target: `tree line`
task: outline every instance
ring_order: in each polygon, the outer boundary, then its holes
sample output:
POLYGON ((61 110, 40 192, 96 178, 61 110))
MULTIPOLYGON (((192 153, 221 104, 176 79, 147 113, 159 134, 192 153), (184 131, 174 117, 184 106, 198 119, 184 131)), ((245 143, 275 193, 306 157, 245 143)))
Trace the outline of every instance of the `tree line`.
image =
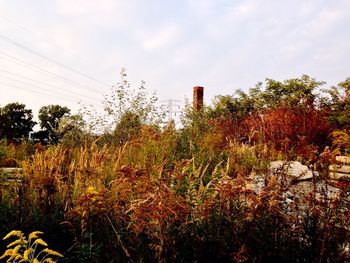
MULTIPOLYGON (((258 83, 246 92, 238 89, 233 95, 217 95, 209 106, 205 106, 201 112, 195 112, 189 104, 184 108, 181 120, 182 124, 178 131, 178 153, 187 159, 196 149, 205 149, 207 144, 216 144, 219 148, 224 146, 230 141, 237 141, 243 143, 266 143, 281 151, 289 149, 301 155, 320 150, 330 143, 330 134, 335 130, 350 130, 350 77, 339 83, 336 87, 324 88, 325 83, 303 74, 300 78, 278 81, 271 79, 258 83)), ((155 94, 147 94, 144 81, 138 88, 132 88, 126 78, 126 72, 122 71, 120 82, 112 88, 110 96, 106 96, 103 102, 105 111, 103 116, 87 109, 83 109, 84 115, 89 122, 85 123, 81 115, 71 115, 69 108, 58 105, 51 105, 42 107, 39 112, 39 118, 40 130, 34 133, 32 137, 35 141, 49 144, 57 144, 64 135, 71 146, 79 144, 87 137, 94 137, 94 134, 99 134, 100 142, 121 145, 139 136, 143 127, 147 126, 159 131, 168 126, 164 121, 164 117, 157 108, 157 98, 155 94)), ((16 103, 10 103, 0 109, 0 139, 5 138, 10 142, 19 142, 28 137, 35 124, 31 110, 26 108, 24 104, 16 103)))
POLYGON ((11 143, 18 143, 24 140, 29 140, 29 134, 32 134, 31 137, 34 141, 49 144, 54 144, 58 142, 60 136, 58 132, 59 124, 62 118, 70 116, 70 109, 64 106, 56 105, 52 105, 44 106, 40 108, 38 117, 40 122, 38 123, 33 120, 33 114, 31 109, 27 109, 25 104, 15 102, 7 104, 3 107, 0 107, 0 139, 5 139, 11 143), (33 133, 33 128, 36 124, 40 125, 40 130, 33 133))

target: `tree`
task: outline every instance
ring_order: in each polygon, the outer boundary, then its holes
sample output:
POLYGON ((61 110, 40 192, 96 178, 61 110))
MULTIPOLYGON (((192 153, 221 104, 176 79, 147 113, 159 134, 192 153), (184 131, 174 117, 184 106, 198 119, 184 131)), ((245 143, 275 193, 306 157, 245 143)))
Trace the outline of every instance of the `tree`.
POLYGON ((117 124, 113 136, 114 134, 114 140, 115 140, 117 144, 122 145, 126 143, 128 141, 137 136, 141 134, 142 123, 139 116, 136 114, 132 112, 125 112, 121 117, 120 121, 117 124))
POLYGON ((75 114, 71 115, 62 117, 58 127, 57 132, 61 139, 60 138, 60 143, 66 146, 67 147, 73 147, 80 146, 84 143, 83 142, 88 136, 84 128, 85 128, 85 122, 83 119, 82 115, 78 114, 75 114))
POLYGON ((146 90, 144 81, 141 81, 141 85, 137 88, 132 88, 128 81, 125 69, 121 69, 121 81, 117 85, 113 86, 112 91, 110 96, 105 96, 105 100, 103 102, 105 111, 110 118, 112 125, 110 126, 114 127, 124 119, 130 114, 138 116, 139 121, 143 124, 159 124, 161 117, 157 109, 156 102, 157 104, 158 99, 155 93, 149 95, 146 90))
MULTIPOLYGON (((311 146, 323 147, 328 142, 327 138, 331 130, 328 120, 329 115, 329 111, 325 109, 322 103, 327 103, 318 91, 318 90, 325 82, 320 82, 306 75, 304 75, 299 78, 290 79, 283 81, 278 81, 271 79, 267 79, 264 83, 260 82, 247 93, 239 90, 232 96, 216 96, 213 106, 210 110, 210 116, 215 119, 225 137, 245 142, 260 142, 266 144, 271 144, 278 150, 284 147, 291 149, 295 149, 299 152, 303 152, 311 146)), ((332 100, 334 102, 339 98, 339 94, 334 90, 332 100)), ((334 110, 339 104, 339 99, 337 103, 331 103, 334 110)), ((341 87, 348 87, 348 82, 343 82, 341 87)), ((340 117, 343 121, 346 111, 343 111, 340 117)))
POLYGON ((40 139, 41 141, 46 140, 50 143, 53 144, 58 142, 60 137, 57 131, 60 122, 63 117, 69 116, 70 112, 69 108, 58 105, 47 105, 49 106, 44 106, 40 108, 38 117, 39 117, 40 122, 40 126, 42 130, 37 133, 36 137, 40 139))
POLYGON ((324 102, 330 110, 330 120, 336 129, 350 129, 350 78, 348 78, 343 82, 339 83, 337 87, 332 87, 328 92, 331 98, 327 101, 324 102))
POLYGON ((21 104, 17 102, 15 103, 10 103, 0 109, 0 138, 6 138, 10 142, 18 142, 28 137, 29 133, 32 129, 36 123, 32 120, 33 116, 32 114, 32 110, 26 109, 24 104, 21 104))
MULTIPOLYGON (((157 104, 158 99, 155 92, 149 94, 146 89, 144 81, 141 81, 141 85, 135 88, 128 82, 127 77, 126 70, 122 69, 120 73, 121 79, 117 84, 111 87, 111 93, 104 96, 102 103, 104 107, 103 112, 98 111, 91 106, 83 105, 80 111, 81 113, 87 121, 87 127, 90 133, 102 135, 112 138, 113 134, 120 133, 115 129, 124 129, 119 123, 124 121, 129 115, 138 116, 137 119, 142 125, 152 125, 159 126, 162 122, 164 118, 164 114, 160 113, 157 104)), ((130 130, 130 126, 126 129, 130 130)))

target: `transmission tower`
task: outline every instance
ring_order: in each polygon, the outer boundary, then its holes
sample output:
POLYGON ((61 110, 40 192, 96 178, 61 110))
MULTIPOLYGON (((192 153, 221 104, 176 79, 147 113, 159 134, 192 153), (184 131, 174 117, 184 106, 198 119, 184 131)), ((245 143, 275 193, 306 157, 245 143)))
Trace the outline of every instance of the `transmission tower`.
POLYGON ((167 99, 169 100, 160 101, 164 104, 161 104, 161 107, 166 114, 168 118, 168 122, 170 123, 174 118, 180 111, 180 105, 181 101, 180 100, 172 99, 167 99))

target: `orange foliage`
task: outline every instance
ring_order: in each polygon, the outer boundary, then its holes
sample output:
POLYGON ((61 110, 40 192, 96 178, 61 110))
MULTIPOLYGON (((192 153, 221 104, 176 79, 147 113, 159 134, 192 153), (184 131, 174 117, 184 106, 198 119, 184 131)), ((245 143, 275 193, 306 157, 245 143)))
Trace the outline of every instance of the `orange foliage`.
POLYGON ((253 141, 258 141, 275 145, 278 150, 287 150, 291 147, 298 148, 297 151, 304 152, 304 147, 309 148, 309 145, 323 145, 330 132, 330 126, 328 123, 326 113, 317 110, 313 108, 290 108, 281 106, 281 107, 267 111, 261 114, 252 115, 245 119, 243 124, 247 133, 250 131, 256 131, 253 137, 253 141))

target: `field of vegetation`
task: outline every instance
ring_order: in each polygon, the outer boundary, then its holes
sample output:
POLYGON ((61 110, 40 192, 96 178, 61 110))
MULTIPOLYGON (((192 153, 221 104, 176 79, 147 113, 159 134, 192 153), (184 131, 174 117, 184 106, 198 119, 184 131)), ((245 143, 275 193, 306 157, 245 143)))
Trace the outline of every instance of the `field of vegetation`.
POLYGON ((147 95, 143 86, 133 91, 124 77, 105 101, 106 115, 102 117, 83 109, 84 116, 70 115, 67 110, 51 125, 42 127, 41 135, 46 134, 47 140, 37 139, 40 143, 29 142, 24 139, 6 136, 1 125, 0 166, 13 166, 23 168, 15 178, 0 173, 0 236, 5 237, 11 230, 17 230, 0 242, 0 255, 9 262, 311 262, 344 262, 350 260, 350 225, 349 186, 347 182, 338 183, 339 193, 336 198, 328 199, 325 189, 316 189, 304 197, 294 198, 292 203, 287 205, 285 194, 288 189, 283 172, 273 174, 269 169, 270 162, 276 160, 298 160, 315 172, 314 184, 318 180, 327 180, 329 166, 337 155, 350 155, 350 78, 335 87, 325 89, 323 83, 306 76, 281 82, 269 79, 258 84, 247 93, 240 91, 233 95, 217 96, 212 103, 196 113, 189 104, 184 108, 181 120, 182 124, 177 129, 173 123, 164 124, 156 108, 156 97, 147 95), (253 191, 251 185, 255 175, 264 176, 265 184, 261 192, 253 191))

